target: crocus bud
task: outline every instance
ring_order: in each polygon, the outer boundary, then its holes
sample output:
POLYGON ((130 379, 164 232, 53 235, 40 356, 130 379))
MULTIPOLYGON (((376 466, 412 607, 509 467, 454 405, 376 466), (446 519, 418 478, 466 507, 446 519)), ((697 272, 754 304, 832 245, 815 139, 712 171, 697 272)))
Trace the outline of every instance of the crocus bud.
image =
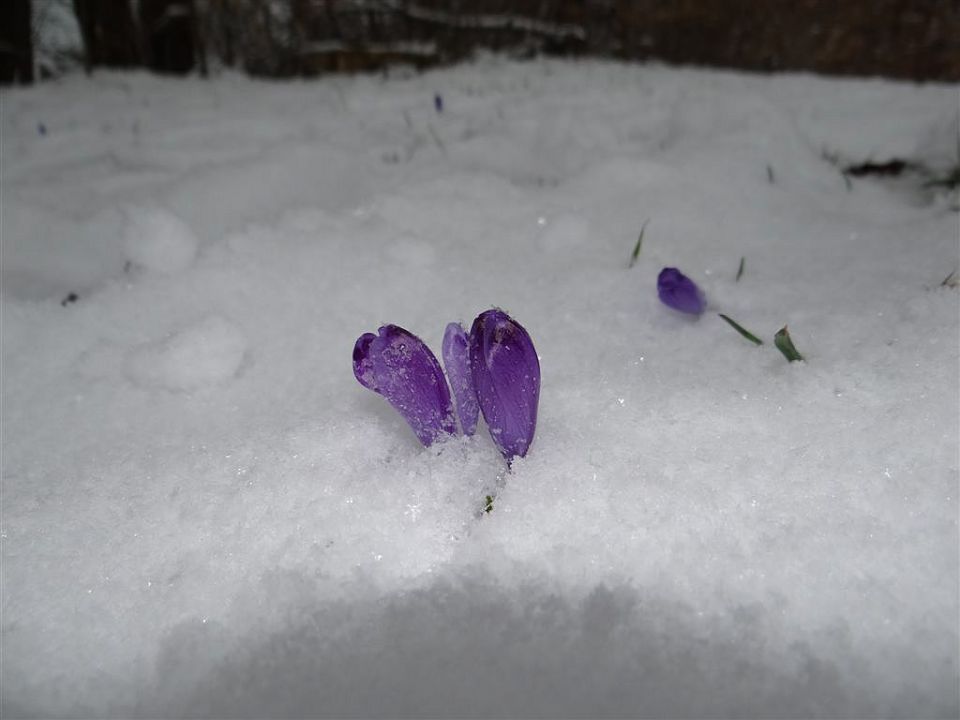
POLYGON ((479 414, 479 409, 470 369, 468 339, 460 322, 448 323, 444 336, 442 348, 442 356, 448 379, 451 386, 462 431, 466 436, 472 436, 475 432, 479 414))
POLYGON ((470 368, 478 402, 495 444, 508 461, 526 454, 533 439, 536 427, 540 384, 540 370, 538 358, 532 341, 526 330, 502 310, 492 309, 482 313, 474 320, 469 337, 470 368))
POLYGON ((659 273, 657 284, 658 294, 661 301, 666 305, 681 312, 697 315, 701 314, 706 306, 705 298, 702 292, 692 280, 675 268, 666 267, 659 273))
POLYGON ((423 341, 403 328, 393 325, 379 327, 378 336, 367 332, 357 340, 353 352, 353 367, 356 378, 362 385, 384 396, 404 418, 424 445, 429 447, 440 435, 456 433, 456 425, 448 386, 438 360, 423 341))

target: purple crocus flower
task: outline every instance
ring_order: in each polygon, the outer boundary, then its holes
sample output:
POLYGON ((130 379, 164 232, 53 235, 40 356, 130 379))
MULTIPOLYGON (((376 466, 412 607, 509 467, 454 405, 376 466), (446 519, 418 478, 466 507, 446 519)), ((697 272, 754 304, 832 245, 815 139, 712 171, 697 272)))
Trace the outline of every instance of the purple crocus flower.
POLYGON ((659 274, 657 284, 658 294, 661 301, 666 305, 681 312, 698 315, 704 311, 706 304, 704 295, 694 282, 676 268, 666 267, 659 274))
POLYGON ((495 444, 509 462, 516 456, 524 456, 533 440, 536 424, 541 376, 538 358, 530 336, 525 329, 502 310, 492 309, 480 314, 473 323, 469 338, 470 369, 478 402, 495 444))
POLYGON ((401 414, 425 446, 429 446, 443 434, 456 434, 456 425, 448 386, 438 360, 423 341, 408 331, 395 325, 386 325, 379 328, 378 335, 366 333, 357 340, 353 352, 353 367, 356 378, 362 385, 384 396, 401 414))
POLYGON ((462 431, 466 436, 472 436, 475 432, 479 414, 479 408, 470 369, 468 341, 467 335, 459 321, 448 324, 444 336, 442 350, 442 358, 454 397, 462 431))

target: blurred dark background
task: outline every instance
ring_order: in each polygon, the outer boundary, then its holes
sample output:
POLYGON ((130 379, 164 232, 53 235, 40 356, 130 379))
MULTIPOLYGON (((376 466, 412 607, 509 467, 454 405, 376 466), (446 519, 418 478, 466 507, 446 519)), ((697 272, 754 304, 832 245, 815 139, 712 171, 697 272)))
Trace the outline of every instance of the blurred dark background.
POLYGON ((459 61, 478 49, 491 49, 521 56, 539 54, 645 60, 764 71, 809 71, 824 74, 876 76, 914 80, 960 81, 960 0, 506 0, 1 0, 0 8, 0 81, 26 83, 76 67, 145 67, 160 73, 206 73, 210 67, 234 67, 259 76, 282 77, 374 70, 398 62, 423 67, 459 61))

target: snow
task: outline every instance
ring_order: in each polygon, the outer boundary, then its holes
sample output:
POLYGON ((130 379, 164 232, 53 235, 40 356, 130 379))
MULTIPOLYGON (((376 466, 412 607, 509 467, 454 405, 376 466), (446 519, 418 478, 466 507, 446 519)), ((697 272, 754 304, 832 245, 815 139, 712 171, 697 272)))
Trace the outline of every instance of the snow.
POLYGON ((851 161, 905 156, 944 169, 957 153, 957 86, 740 74, 612 64, 485 59, 434 73, 267 83, 226 75, 207 82, 128 73, 73 77, 2 95, 2 711, 13 716, 957 716, 958 712, 958 348, 958 290, 939 284, 960 262, 957 212, 918 182, 845 181, 823 152, 851 161), (538 431, 529 454, 508 471, 485 431, 424 449, 390 405, 353 379, 350 355, 356 337, 389 322, 406 327, 439 352, 444 329, 497 304, 527 327, 540 355, 542 382, 538 431), (707 293, 708 312, 694 320, 659 304, 655 279, 663 266, 677 266, 707 293), (786 323, 806 363, 789 363, 773 348, 772 335, 786 323), (766 341, 754 348, 716 316, 726 313, 766 341), (643 221, 649 221, 637 265, 626 267, 643 221))
POLYGON ((171 213, 160 208, 136 208, 128 210, 128 218, 125 230, 125 256, 130 263, 152 271, 168 274, 176 274, 187 270, 193 263, 197 254, 198 240, 193 232, 184 222, 171 213))
POLYGON ((246 348, 246 341, 242 333, 235 325, 219 316, 210 316, 174 334, 160 343, 151 344, 135 349, 129 356, 130 377, 136 382, 147 386, 164 387, 171 390, 196 390, 222 383, 235 376, 241 365, 246 348))
POLYGON ((41 77, 54 77, 70 71, 76 71, 81 67, 83 55, 81 34, 71 0, 43 0, 43 2, 31 3, 34 58, 37 71, 41 77))

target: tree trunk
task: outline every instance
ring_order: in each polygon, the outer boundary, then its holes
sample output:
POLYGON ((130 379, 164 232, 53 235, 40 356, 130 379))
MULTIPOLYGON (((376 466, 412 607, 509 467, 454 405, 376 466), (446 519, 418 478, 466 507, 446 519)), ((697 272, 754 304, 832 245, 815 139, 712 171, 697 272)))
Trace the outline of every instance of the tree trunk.
MULTIPOLYGON (((183 74, 190 72, 198 63, 199 48, 199 27, 196 3, 192 0, 140 0, 140 18, 143 35, 146 65, 156 72, 183 74)), ((205 73, 205 64, 200 56, 201 71, 205 73)))
POLYGON ((127 67, 140 65, 140 51, 137 41, 137 35, 129 0, 73 0, 74 9, 80 29, 85 51, 85 65, 88 73, 95 67, 127 67))
POLYGON ((32 39, 31 0, 1 0, 0 5, 0 83, 12 83, 29 84, 34 81, 34 68, 32 39))

